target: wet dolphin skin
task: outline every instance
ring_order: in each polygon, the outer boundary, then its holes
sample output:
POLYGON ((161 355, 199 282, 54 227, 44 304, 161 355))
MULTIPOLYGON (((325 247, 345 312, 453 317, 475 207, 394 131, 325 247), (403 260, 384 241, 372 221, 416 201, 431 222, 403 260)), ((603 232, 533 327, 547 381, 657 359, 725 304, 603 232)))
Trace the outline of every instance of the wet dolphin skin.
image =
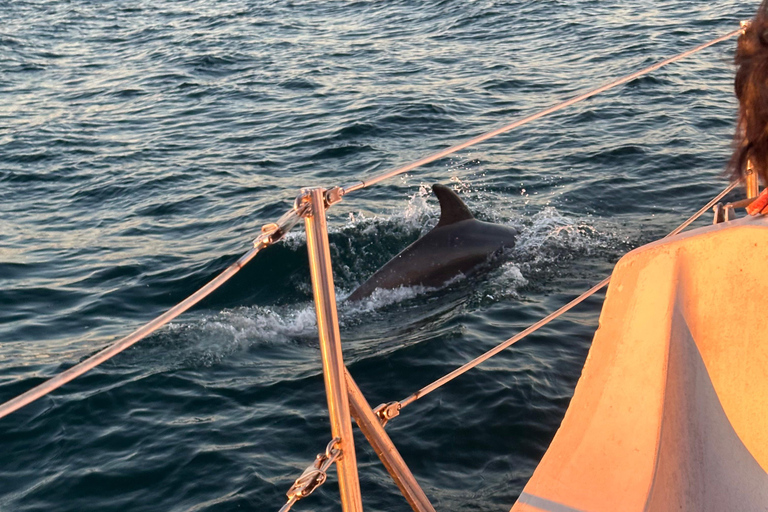
POLYGON ((440 203, 441 215, 438 224, 428 233, 395 256, 350 295, 347 300, 355 301, 365 298, 378 288, 393 289, 402 286, 416 286, 439 287, 460 273, 467 274, 479 266, 489 261, 503 249, 513 247, 518 233, 513 228, 476 220, 462 200, 450 188, 436 183, 432 188, 440 203))

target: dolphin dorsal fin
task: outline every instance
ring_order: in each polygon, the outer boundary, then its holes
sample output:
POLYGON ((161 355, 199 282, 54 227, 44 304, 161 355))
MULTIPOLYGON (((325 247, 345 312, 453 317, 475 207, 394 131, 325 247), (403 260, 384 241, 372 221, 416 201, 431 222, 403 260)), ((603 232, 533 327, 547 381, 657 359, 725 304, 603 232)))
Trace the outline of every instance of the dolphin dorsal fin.
POLYGON ((441 210, 440 218, 436 227, 446 226, 457 222, 474 218, 466 205, 453 190, 448 187, 441 184, 433 184, 432 189, 439 201, 441 210))

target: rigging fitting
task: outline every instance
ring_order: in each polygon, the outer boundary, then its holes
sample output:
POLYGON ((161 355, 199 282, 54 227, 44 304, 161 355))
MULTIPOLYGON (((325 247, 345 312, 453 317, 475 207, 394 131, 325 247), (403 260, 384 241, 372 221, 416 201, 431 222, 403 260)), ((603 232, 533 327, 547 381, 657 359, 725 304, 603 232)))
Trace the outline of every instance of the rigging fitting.
POLYGON ((388 421, 398 416, 399 416, 402 406, 400 402, 395 401, 390 403, 381 404, 373 409, 373 413, 377 416, 383 428, 388 422, 388 421))
POLYGON ((297 501, 309 495, 327 480, 327 472, 330 467, 342 454, 341 449, 337 447, 341 440, 340 438, 336 437, 328 443, 325 452, 317 455, 315 461, 306 468, 303 473, 299 476, 286 494, 288 500, 279 512, 288 512, 297 501))

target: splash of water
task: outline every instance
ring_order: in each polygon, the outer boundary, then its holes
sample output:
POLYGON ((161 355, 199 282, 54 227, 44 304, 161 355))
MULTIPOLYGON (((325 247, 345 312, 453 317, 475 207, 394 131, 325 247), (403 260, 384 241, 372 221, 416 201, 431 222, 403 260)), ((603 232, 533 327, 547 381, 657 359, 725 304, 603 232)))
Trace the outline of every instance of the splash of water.
MULTIPOLYGON (((583 219, 574 219, 562 214, 552 207, 547 207, 527 219, 516 219, 512 222, 520 231, 517 245, 506 254, 506 261, 463 292, 495 302, 519 297, 520 291, 540 277, 540 273, 556 264, 580 254, 587 254, 610 243, 610 238, 583 219)), ((222 354, 230 353, 238 347, 255 343, 313 342, 316 335, 316 319, 312 302, 303 302, 297 304, 271 307, 253 306, 226 310, 197 322, 175 326, 178 334, 201 341, 208 351, 217 350, 222 354), (213 348, 202 339, 214 340, 218 347, 213 348)), ((351 216, 348 222, 335 232, 353 240, 348 246, 336 244, 342 261, 353 261, 365 253, 354 241, 367 236, 376 238, 385 231, 399 233, 400 240, 413 231, 423 217, 434 218, 434 210, 426 201, 430 191, 423 187, 409 199, 408 208, 389 216, 373 217, 351 216)), ((420 286, 402 287, 390 290, 377 290, 364 300, 353 302, 344 301, 362 276, 337 278, 339 322, 342 328, 358 325, 373 315, 393 316, 397 314, 398 306, 416 300, 423 296, 435 296, 441 292, 437 289, 420 286)), ((440 288, 468 287, 465 276, 460 274, 440 288)), ((347 272, 336 272, 343 276, 356 270, 347 267, 347 272)), ((213 362, 222 356, 211 357, 204 360, 213 362)), ((291 243, 297 244, 295 237, 291 243)))

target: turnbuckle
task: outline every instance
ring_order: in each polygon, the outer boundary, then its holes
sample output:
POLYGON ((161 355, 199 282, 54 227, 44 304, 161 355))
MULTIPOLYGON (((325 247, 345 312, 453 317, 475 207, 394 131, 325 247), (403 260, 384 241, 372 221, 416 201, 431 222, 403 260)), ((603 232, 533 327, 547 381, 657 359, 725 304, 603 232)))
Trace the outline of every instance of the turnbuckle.
POLYGON ((330 467, 342 454, 341 449, 336 447, 341 441, 338 436, 329 442, 324 453, 317 455, 315 461, 306 468, 303 473, 299 476, 286 494, 288 501, 280 510, 280 512, 288 512, 295 502, 309 495, 327 480, 327 471, 330 467))
POLYGON ((389 420, 399 416, 402 406, 400 402, 394 401, 396 402, 391 402, 380 405, 373 409, 373 413, 377 416, 380 422, 382 427, 386 426, 389 420))

